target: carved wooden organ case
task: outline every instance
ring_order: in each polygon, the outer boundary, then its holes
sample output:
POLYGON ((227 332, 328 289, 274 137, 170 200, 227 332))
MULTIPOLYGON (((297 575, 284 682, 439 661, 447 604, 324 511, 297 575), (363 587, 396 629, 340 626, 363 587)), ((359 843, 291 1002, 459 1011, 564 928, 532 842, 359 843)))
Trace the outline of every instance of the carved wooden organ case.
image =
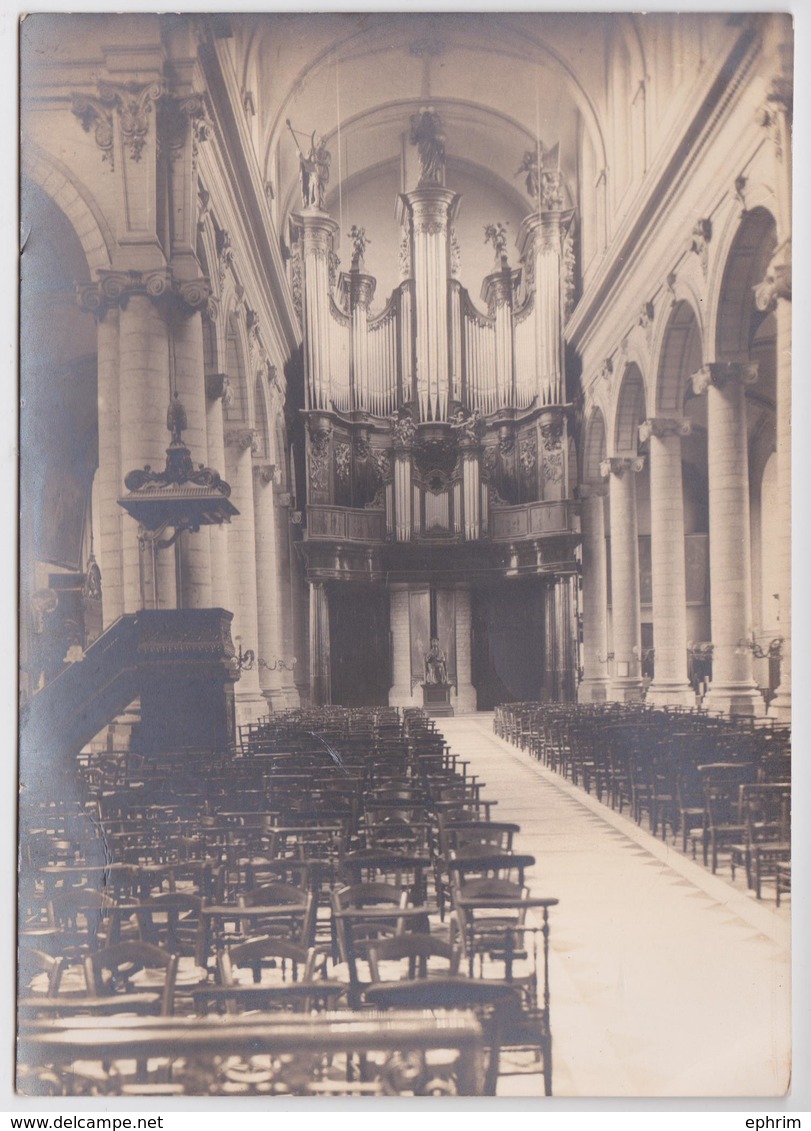
POLYGON ((480 295, 487 313, 476 307, 460 280, 460 251, 453 225, 461 197, 439 184, 429 184, 399 195, 399 284, 379 314, 369 313, 377 281, 364 271, 362 255, 355 254, 350 271, 338 273, 334 244, 338 226, 328 214, 310 207, 293 214, 292 286, 304 336, 307 502, 303 548, 310 577, 372 580, 415 561, 416 548, 455 547, 454 562, 461 570, 488 553, 488 565, 509 574, 572 572, 578 535, 573 502, 576 468, 569 436, 571 413, 565 397, 563 322, 572 282, 571 210, 536 211, 525 217, 517 238, 519 266, 511 269, 505 252, 497 252, 493 271, 484 279, 480 295))

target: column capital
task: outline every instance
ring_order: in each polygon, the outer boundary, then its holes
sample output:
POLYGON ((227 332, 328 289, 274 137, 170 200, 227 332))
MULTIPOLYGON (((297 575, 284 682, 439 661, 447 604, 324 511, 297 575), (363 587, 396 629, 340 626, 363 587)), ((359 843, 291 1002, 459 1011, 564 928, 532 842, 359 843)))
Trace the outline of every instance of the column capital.
POLYGON ((344 296, 349 310, 360 307, 368 310, 373 299, 376 287, 376 279, 371 275, 356 271, 341 272, 338 283, 339 293, 344 296))
POLYGON ((122 144, 128 149, 131 161, 140 162, 147 137, 150 117, 156 102, 165 94, 161 80, 154 79, 144 84, 129 83, 125 84, 113 83, 105 80, 99 81, 96 94, 73 93, 71 110, 79 119, 86 133, 93 127, 96 143, 102 151, 102 160, 107 161, 114 169, 114 136, 113 127, 114 113, 118 114, 122 144))
POLYGON ((236 426, 225 429, 224 436, 226 446, 230 446, 235 447, 242 451, 258 452, 258 447, 257 434, 255 429, 244 426, 236 426))
POLYGON ((749 362, 714 362, 705 365, 691 377, 694 394, 699 395, 704 394, 710 385, 720 388, 731 382, 738 382, 745 385, 756 383, 758 376, 758 364, 749 362))
POLYGON ((600 473, 606 480, 612 475, 621 478, 627 473, 638 473, 644 468, 644 457, 638 456, 615 456, 607 458, 600 463, 600 473))
POLYGON ((264 487, 273 484, 279 483, 281 477, 280 472, 275 464, 264 459, 260 459, 254 458, 253 465, 255 476, 259 482, 264 487))
POLYGON ((142 295, 153 300, 175 305, 187 314, 203 311, 207 311, 212 300, 210 281, 204 277, 188 280, 175 280, 168 265, 147 271, 99 269, 96 282, 78 284, 76 289, 78 304, 85 310, 103 319, 107 310, 114 305, 125 307, 131 296, 142 295))
POLYGON ((790 302, 792 297, 792 262, 791 239, 788 239, 780 246, 770 262, 763 280, 754 289, 755 302, 758 310, 765 312, 772 310, 776 307, 779 298, 790 302))
POLYGON ((692 429, 692 425, 690 421, 684 418, 655 417, 646 419, 639 427, 638 431, 640 443, 644 443, 652 436, 659 438, 673 435, 684 436, 689 435, 692 429))

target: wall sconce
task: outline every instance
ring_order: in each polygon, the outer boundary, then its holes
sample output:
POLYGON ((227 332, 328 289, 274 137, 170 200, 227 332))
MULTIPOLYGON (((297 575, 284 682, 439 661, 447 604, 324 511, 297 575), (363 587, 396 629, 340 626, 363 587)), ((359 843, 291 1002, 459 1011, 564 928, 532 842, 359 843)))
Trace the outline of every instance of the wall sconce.
POLYGON ((292 671, 297 663, 297 658, 293 657, 288 661, 282 658, 274 658, 273 662, 269 663, 261 657, 257 657, 253 649, 247 649, 243 653, 241 636, 236 636, 235 641, 237 645, 238 651, 234 661, 239 672, 250 671, 256 666, 271 671, 277 670, 292 671))
POLYGON ((611 661, 615 658, 615 652, 609 652, 603 655, 599 649, 598 649, 596 653, 596 657, 597 661, 601 664, 606 664, 611 661))
POLYGON ((744 655, 750 651, 755 659, 778 659, 782 658, 783 637, 774 637, 765 648, 757 643, 753 629, 748 637, 739 639, 735 651, 735 655, 744 655))

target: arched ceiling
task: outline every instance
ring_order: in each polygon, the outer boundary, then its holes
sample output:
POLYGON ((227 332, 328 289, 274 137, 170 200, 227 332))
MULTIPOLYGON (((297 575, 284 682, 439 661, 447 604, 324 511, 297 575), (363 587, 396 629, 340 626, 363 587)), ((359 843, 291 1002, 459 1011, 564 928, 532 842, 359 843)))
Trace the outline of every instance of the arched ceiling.
POLYGON ((230 16, 234 62, 244 92, 250 92, 256 115, 255 135, 260 166, 278 198, 280 232, 285 230, 288 212, 298 204, 298 157, 285 120, 308 138, 314 129, 324 137, 331 152, 330 199, 345 185, 365 179, 373 168, 397 168, 402 188, 414 186, 414 153, 407 143, 410 115, 429 101, 442 116, 447 140, 448 187, 453 188, 453 167, 476 171, 514 207, 524 190, 523 179, 516 175, 523 153, 540 139, 548 148, 559 142, 562 167, 574 204, 579 130, 587 130, 597 155, 603 152, 596 109, 604 99, 607 44, 611 38, 606 16, 553 14, 347 14, 230 16))

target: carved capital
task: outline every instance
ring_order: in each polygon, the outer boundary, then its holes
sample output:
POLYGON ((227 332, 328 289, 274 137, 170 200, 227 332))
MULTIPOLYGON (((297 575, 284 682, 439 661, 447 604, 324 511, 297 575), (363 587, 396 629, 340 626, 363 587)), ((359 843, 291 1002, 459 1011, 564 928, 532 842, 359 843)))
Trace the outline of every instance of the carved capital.
POLYGON ((757 381, 758 373, 758 363, 728 362, 717 362, 705 365, 691 377, 693 392, 697 395, 704 394, 710 385, 720 388, 731 382, 739 382, 743 384, 753 384, 757 381))
MULTIPOLYGON (((90 125, 101 120, 93 101, 112 119, 114 114, 118 117, 122 143, 135 163, 140 161, 148 134, 149 122, 156 103, 163 93, 162 84, 155 79, 145 84, 117 84, 105 81, 99 82, 97 99, 81 95, 74 99, 73 110, 81 119, 85 129, 89 129, 90 125)), ((99 141, 97 124, 97 140, 103 150, 108 147, 99 141)), ((102 138, 107 136, 102 128, 102 138)), ((113 148, 111 136, 109 149, 113 148)))
POLYGON ((253 454, 258 452, 258 446, 256 430, 243 426, 229 428, 225 430, 225 442, 227 446, 235 447, 242 451, 250 450, 253 454))
POLYGON ((621 479, 627 473, 638 473, 644 468, 644 457, 638 456, 632 456, 618 457, 607 457, 599 466, 602 477, 606 479, 613 475, 621 479))
POLYGON ((689 435, 692 429, 691 422, 684 418, 657 417, 647 419, 640 425, 638 430, 640 442, 644 443, 652 436, 659 438, 676 435, 681 436, 689 435))
POLYGON ((274 484, 279 482, 280 478, 279 470, 275 464, 266 461, 254 460, 253 468, 256 478, 263 487, 274 484))
POLYGON ((74 115, 79 119, 86 133, 93 129, 96 143, 102 152, 102 160, 107 162, 113 170, 115 165, 113 143, 114 139, 113 130, 113 116, 111 107, 105 104, 98 98, 91 95, 73 93, 72 98, 72 104, 71 108, 74 115))

